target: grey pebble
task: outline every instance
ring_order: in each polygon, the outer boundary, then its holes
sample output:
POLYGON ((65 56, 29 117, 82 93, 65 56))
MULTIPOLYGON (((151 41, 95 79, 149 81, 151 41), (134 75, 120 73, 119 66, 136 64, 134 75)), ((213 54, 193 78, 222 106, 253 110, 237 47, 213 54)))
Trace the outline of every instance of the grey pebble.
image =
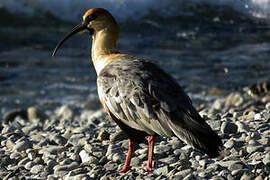
POLYGON ((180 171, 176 173, 175 174, 173 177, 175 180, 178 179, 182 179, 187 176, 187 175, 192 174, 192 170, 190 169, 186 169, 181 171, 180 171))
POLYGON ((251 153, 258 152, 263 152, 264 151, 264 147, 263 146, 259 146, 258 144, 258 146, 248 145, 246 149, 247 152, 251 154, 251 153))
POLYGON ((231 171, 240 169, 244 169, 246 166, 246 165, 239 161, 240 162, 234 162, 228 166, 228 169, 231 171))
POLYGON ((249 132, 250 128, 249 130, 248 124, 247 126, 244 122, 238 121, 236 121, 235 124, 236 124, 238 128, 238 132, 249 132))
POLYGON ((168 164, 172 164, 178 161, 178 159, 174 156, 169 156, 169 157, 158 159, 158 161, 168 164))
POLYGON ((23 166, 28 162, 30 161, 28 157, 27 157, 23 158, 23 159, 19 161, 18 166, 23 166))
POLYGON ((133 157, 131 162, 131 166, 137 166, 141 165, 141 159, 136 156, 137 157, 133 157))
POLYGON ((31 168, 30 172, 33 174, 37 174, 43 171, 44 170, 44 166, 39 164, 40 165, 36 165, 31 168))
POLYGON ((67 139, 60 135, 56 135, 53 137, 53 141, 55 141, 58 145, 62 145, 63 146, 67 143, 67 139))
POLYGON ((58 180, 57 176, 53 175, 48 175, 47 178, 47 180, 58 180))
MULTIPOLYGON (((264 112, 262 115, 263 115, 264 119, 269 120, 270 119, 270 112, 264 112)), ((269 106, 270 107, 270 106, 269 106)), ((270 109, 270 108, 269 109, 270 109)))
POLYGON ((232 175, 237 178, 239 179, 244 173, 250 171, 247 169, 234 169, 236 170, 232 170, 232 175))
POLYGON ((82 150, 79 154, 79 155, 81 159, 82 163, 86 163, 86 162, 91 164, 95 164, 98 163, 98 159, 88 152, 84 150, 82 150))
POLYGON ((118 165, 117 163, 108 162, 108 163, 104 165, 104 168, 107 170, 105 171, 109 171, 117 169, 118 165))
POLYGON ((48 164, 47 165, 48 169, 53 169, 58 163, 54 160, 50 159, 44 163, 48 164))
POLYGON ((226 121, 222 123, 221 128, 221 132, 224 134, 236 134, 238 129, 238 128, 235 124, 231 122, 226 121))
POLYGON ((24 167, 26 167, 24 168, 29 170, 35 165, 37 164, 32 161, 30 161, 26 163, 24 167))
POLYGON ((154 170, 156 173, 160 175, 160 174, 163 175, 167 175, 169 171, 168 168, 167 164, 166 166, 165 164, 163 167, 158 168, 154 170))
POLYGON ((263 162, 264 164, 269 166, 270 164, 270 152, 267 152, 267 153, 263 159, 263 162))
POLYGON ((110 138, 110 134, 105 130, 107 129, 101 129, 98 135, 97 140, 102 141, 111 139, 110 138))
POLYGON ((10 158, 13 159, 21 159, 22 155, 22 154, 19 153, 15 151, 16 152, 12 152, 10 155, 10 158))
POLYGON ((240 180, 251 180, 255 179, 255 175, 253 173, 249 172, 245 172, 241 177, 240 180))
POLYGON ((199 177, 203 178, 207 178, 208 180, 207 176, 209 176, 209 173, 202 171, 203 172, 199 172, 198 175, 199 177))
POLYGON ((226 149, 231 149, 234 145, 234 140, 232 139, 230 139, 224 143, 224 147, 228 148, 226 149))
POLYGON ((15 146, 13 148, 14 151, 24 151, 32 146, 31 142, 27 139, 22 139, 24 140, 20 140, 16 141, 15 146))
POLYGON ((63 176, 69 173, 69 171, 73 171, 71 170, 75 169, 79 167, 79 164, 76 162, 72 162, 71 164, 65 165, 58 165, 54 166, 54 174, 61 177, 62 176, 63 176))
POLYGON ((192 174, 187 175, 184 179, 183 177, 183 180, 195 180, 197 178, 192 174))
POLYGON ((115 153, 114 155, 113 153, 112 160, 113 162, 120 163, 124 161, 125 160, 125 156, 124 158, 123 153, 115 153))
POLYGON ((221 127, 221 121, 219 120, 212 120, 207 122, 209 123, 209 124, 213 130, 219 130, 221 127))
POLYGON ((74 134, 69 138, 68 143, 73 144, 71 145, 75 146, 79 145, 79 140, 83 138, 84 136, 85 135, 81 133, 79 134, 74 134))

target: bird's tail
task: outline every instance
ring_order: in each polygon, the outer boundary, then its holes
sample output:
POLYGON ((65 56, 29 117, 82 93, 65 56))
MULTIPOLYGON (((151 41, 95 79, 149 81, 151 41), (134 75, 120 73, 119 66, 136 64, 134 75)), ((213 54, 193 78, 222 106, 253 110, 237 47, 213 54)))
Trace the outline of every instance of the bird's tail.
POLYGON ((205 153, 210 157, 212 158, 220 156, 220 152, 222 147, 222 142, 220 138, 211 128, 200 116, 197 112, 194 115, 192 112, 192 115, 186 112, 182 111, 178 111, 171 113, 167 114, 168 119, 167 120, 171 129, 177 137, 184 141, 184 142, 205 153))

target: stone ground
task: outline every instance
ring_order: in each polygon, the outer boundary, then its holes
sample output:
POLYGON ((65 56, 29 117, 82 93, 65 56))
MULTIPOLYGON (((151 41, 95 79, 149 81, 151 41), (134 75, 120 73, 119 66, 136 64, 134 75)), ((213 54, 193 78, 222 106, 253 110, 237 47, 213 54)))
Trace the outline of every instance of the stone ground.
POLYGON ((224 97, 219 97, 212 103, 200 105, 200 113, 220 136, 224 143, 223 158, 211 159, 182 142, 175 137, 169 138, 158 138, 156 143, 154 159, 154 169, 151 173, 143 171, 147 161, 147 144, 139 144, 132 160, 132 170, 124 174, 117 173, 123 167, 128 142, 125 136, 113 122, 109 120, 103 110, 92 111, 88 110, 79 110, 66 106, 60 107, 54 111, 42 111, 35 107, 30 107, 26 110, 16 109, 5 113, 0 125, 0 179, 79 179, 94 179, 111 180, 118 179, 133 180, 170 179, 174 180, 183 179, 242 179, 270 180, 270 96, 254 99, 236 92, 224 97))

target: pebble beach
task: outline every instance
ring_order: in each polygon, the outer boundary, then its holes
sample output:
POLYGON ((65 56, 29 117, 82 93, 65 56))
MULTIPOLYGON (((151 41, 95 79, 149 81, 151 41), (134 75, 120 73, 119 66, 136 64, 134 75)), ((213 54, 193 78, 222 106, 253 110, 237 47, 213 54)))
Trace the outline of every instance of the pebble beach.
POLYGON ((75 3, 66 3, 64 8, 57 0, 41 1, 28 1, 0 0, 0 17, 1 21, 0 38, 0 179, 7 180, 89 180, 203 180, 207 179, 220 180, 270 180, 270 64, 269 57, 270 47, 269 8, 268 3, 260 0, 244 1, 203 1, 192 0, 181 4, 173 0, 160 3, 153 1, 111 1, 107 5, 107 0, 79 1, 75 3), (220 157, 212 159, 174 137, 157 137, 154 151, 153 172, 146 172, 148 148, 147 142, 138 144, 131 162, 132 169, 126 173, 119 173, 124 164, 128 147, 128 140, 126 136, 113 121, 109 119, 98 100, 96 82, 96 73, 90 58, 90 47, 91 41, 88 34, 75 36, 66 43, 56 57, 50 57, 59 39, 80 21, 85 8, 106 4, 119 21, 120 36, 119 45, 121 52, 149 60, 159 66, 175 78, 192 99, 194 106, 205 120, 221 138, 224 146, 220 157), (137 14, 137 8, 143 11, 137 14))
POLYGON ((57 108, 53 111, 45 111, 32 106, 26 109, 15 109, 6 113, 1 121, 0 170, 0 178, 5 179, 63 179, 67 180, 92 179, 112 180, 121 179, 137 180, 168 179, 176 180, 181 179, 187 180, 196 179, 219 179, 230 180, 237 179, 244 180, 248 179, 269 180, 270 168, 270 97, 254 98, 235 92, 225 96, 219 97, 212 103, 200 105, 200 114, 222 139, 224 146, 222 157, 211 159, 174 137, 169 138, 159 137, 155 145, 153 173, 143 171, 147 161, 147 144, 138 144, 131 163, 132 169, 127 173, 122 174, 118 172, 124 164, 128 141, 115 123, 110 120, 102 109, 95 111, 73 109, 65 105, 57 108))

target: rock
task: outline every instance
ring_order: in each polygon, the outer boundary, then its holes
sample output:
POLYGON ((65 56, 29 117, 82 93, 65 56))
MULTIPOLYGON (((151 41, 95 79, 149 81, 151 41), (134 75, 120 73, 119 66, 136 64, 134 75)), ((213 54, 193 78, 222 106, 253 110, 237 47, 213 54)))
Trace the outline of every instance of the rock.
POLYGON ((53 168, 55 172, 54 174, 61 177, 69 173, 69 171, 71 171, 79 167, 79 164, 77 162, 73 162, 67 165, 57 165, 53 168))
POLYGON ((249 145, 248 147, 247 145, 246 151, 249 153, 259 152, 263 152, 264 151, 264 147, 262 146, 257 146, 249 145))
POLYGON ((40 119, 40 113, 36 107, 29 107, 27 110, 28 117, 29 121, 33 122, 41 120, 40 119))
POLYGON ((123 148, 120 147, 113 144, 110 144, 107 149, 107 151, 105 156, 107 156, 107 157, 111 155, 116 153, 123 152, 123 148))
POLYGON ((124 156, 122 154, 116 153, 114 155, 113 153, 112 160, 113 162, 120 163, 124 161, 124 156))
POLYGON ((190 169, 186 169, 181 171, 180 171, 176 173, 175 174, 173 177, 173 178, 178 179, 182 179, 187 176, 187 175, 192 174, 192 170, 190 169))
POLYGON ((232 174, 235 178, 239 179, 244 173, 250 171, 247 169, 235 169, 237 170, 232 170, 232 174))
POLYGON ((235 162, 229 165, 228 169, 231 171, 240 169, 244 169, 246 166, 246 165, 239 161, 240 162, 235 162))
POLYGON ((105 129, 101 129, 101 130, 98 135, 97 140, 101 141, 108 140, 109 140, 110 136, 110 135, 105 129))
MULTIPOLYGON (((199 172, 198 175, 198 176, 202 178, 206 178, 208 175, 209 177, 209 173, 202 171, 203 172, 199 172)), ((207 178, 207 179, 208 179, 209 178, 207 178)))
POLYGON ((35 165, 37 164, 32 161, 30 161, 26 163, 24 167, 25 167, 25 169, 31 170, 31 168, 35 165))
POLYGON ((25 109, 14 109, 9 111, 5 113, 4 113, 2 122, 5 124, 8 124, 13 122, 17 116, 19 116, 24 119, 27 119, 27 113, 25 109))
POLYGON ((256 113, 254 116, 254 120, 261 120, 261 118, 262 118, 260 113, 256 113))
POLYGON ((32 167, 30 171, 32 174, 38 174, 44 170, 44 166, 42 165, 36 165, 32 167))
POLYGON ((50 169, 53 169, 58 163, 54 160, 50 159, 47 161, 44 162, 47 164, 48 169, 52 170, 50 169))
POLYGON ((14 151, 24 151, 32 146, 31 142, 27 139, 18 139, 20 140, 16 141, 15 146, 13 148, 14 151))
POLYGON ((228 106, 234 106, 239 107, 244 101, 243 96, 239 93, 232 93, 228 95, 225 101, 225 105, 228 106))
POLYGON ((36 157, 37 152, 32 150, 32 151, 27 152, 26 150, 27 156, 30 160, 34 160, 36 157))
POLYGON ((211 109, 214 109, 219 110, 223 108, 224 106, 225 100, 223 99, 217 98, 219 99, 216 99, 212 105, 211 109))
POLYGON ((238 127, 233 123, 226 121, 227 122, 223 122, 221 126, 221 132, 224 134, 236 134, 238 129, 238 127))
POLYGON ((60 135, 57 135, 53 136, 52 140, 56 143, 63 146, 67 143, 67 139, 60 135))
POLYGON ((90 153, 84 150, 80 151, 79 155, 81 159, 82 163, 86 163, 87 161, 87 163, 94 164, 98 163, 98 159, 90 154, 90 153))
POLYGON ((170 143, 172 147, 172 149, 180 149, 183 145, 183 143, 177 138, 173 137, 171 141, 170 142, 170 143))
POLYGON ((249 132, 249 127, 247 125, 240 121, 236 121, 235 124, 236 124, 238 128, 237 127, 238 131, 239 132, 249 132))
POLYGON ((221 121, 219 120, 210 120, 212 121, 208 121, 208 122, 212 129, 217 130, 219 130, 221 127, 221 121))
POLYGON ((53 175, 48 175, 47 178, 47 180, 58 180, 57 176, 53 175))
POLYGON ((0 161, 0 165, 4 167, 9 165, 12 164, 13 164, 17 161, 15 159, 11 159, 8 155, 3 155, 5 156, 1 156, 0 161))
MULTIPOLYGON (((268 111, 269 112, 264 112, 263 115, 264 119, 266 119, 268 121, 270 118, 270 112, 268 111)), ((269 109, 270 109, 270 108, 269 107, 269 109)))
POLYGON ((176 162, 179 160, 177 158, 173 156, 170 156, 165 158, 161 158, 160 157, 159 162, 162 162, 166 164, 171 164, 176 162))
POLYGON ((18 166, 23 166, 30 161, 28 158, 29 157, 27 157, 23 158, 23 159, 19 161, 18 166))
POLYGON ((133 166, 136 167, 137 165, 137 167, 141 165, 141 163, 142 163, 140 158, 136 157, 133 157, 131 163, 132 168, 133 166))
POLYGON ((265 108, 269 110, 270 108, 270 102, 268 102, 267 104, 266 102, 265 108))
POLYGON ((270 165, 270 152, 267 152, 267 153, 263 159, 263 163, 268 166, 270 165))
POLYGON ((121 141, 129 138, 127 136, 123 131, 119 131, 115 133, 110 135, 110 141, 113 142, 121 141))
POLYGON ((11 153, 10 156, 11 159, 21 159, 22 155, 21 157, 21 154, 15 151, 11 153))
POLYGON ((168 167, 166 164, 165 166, 158 168, 154 170, 156 173, 160 175, 160 174, 165 175, 169 174, 168 173, 168 167))
POLYGON ((248 111, 247 114, 245 112, 244 115, 239 117, 239 120, 243 120, 250 121, 254 120, 254 117, 256 113, 253 111, 248 111))
POLYGON ((229 161, 220 161, 218 164, 223 167, 228 167, 233 164, 238 162, 240 161, 231 160, 227 160, 229 161))
POLYGON ((118 164, 116 163, 109 162, 105 164, 104 167, 106 170, 107 171, 114 171, 116 168, 117 170, 118 164))
POLYGON ((6 142, 5 146, 9 149, 13 149, 15 145, 14 141, 13 143, 9 138, 6 142))
POLYGON ((240 180, 251 180, 255 179, 255 175, 253 173, 249 172, 245 172, 241 177, 240 180))
POLYGON ((57 155, 57 154, 62 152, 68 149, 66 148, 68 147, 60 146, 50 145, 52 146, 48 146, 43 148, 39 150, 39 153, 42 154, 46 153, 53 154, 57 155))
POLYGON ((185 180, 195 180, 197 178, 193 176, 195 175, 190 174, 188 175, 184 178, 182 179, 185 180))
MULTIPOLYGON (((79 141, 84 137, 84 134, 82 133, 78 134, 74 134, 69 138, 68 143, 73 144, 71 145, 76 146, 83 143, 81 142, 83 141, 79 141)), ((85 141, 85 145, 87 142, 88 141, 85 141)))
POLYGON ((207 167, 207 171, 210 172, 216 172, 221 170, 223 168, 218 164, 217 164, 211 163, 213 164, 209 164, 207 167))
POLYGON ((226 149, 231 149, 234 145, 234 140, 233 139, 229 139, 229 140, 225 142, 224 147, 228 148, 226 149))
POLYGON ((67 106, 65 105, 56 110, 56 114, 57 116, 62 118, 63 119, 72 119, 73 115, 73 114, 72 110, 67 106))
POLYGON ((258 176, 253 180, 263 180, 264 178, 260 175, 258 176))

